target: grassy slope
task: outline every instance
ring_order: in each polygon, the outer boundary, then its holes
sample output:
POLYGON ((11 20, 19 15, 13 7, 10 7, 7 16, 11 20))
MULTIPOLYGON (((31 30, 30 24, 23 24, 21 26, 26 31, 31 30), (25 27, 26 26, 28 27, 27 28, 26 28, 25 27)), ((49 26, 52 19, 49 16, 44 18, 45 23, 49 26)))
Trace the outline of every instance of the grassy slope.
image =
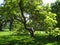
POLYGON ((30 37, 30 35, 28 34, 23 34, 15 35, 17 34, 12 35, 12 32, 0 32, 0 45, 60 45, 60 41, 57 39, 51 36, 47 36, 49 35, 44 32, 40 32, 36 31, 35 34, 36 35, 35 38, 30 37))

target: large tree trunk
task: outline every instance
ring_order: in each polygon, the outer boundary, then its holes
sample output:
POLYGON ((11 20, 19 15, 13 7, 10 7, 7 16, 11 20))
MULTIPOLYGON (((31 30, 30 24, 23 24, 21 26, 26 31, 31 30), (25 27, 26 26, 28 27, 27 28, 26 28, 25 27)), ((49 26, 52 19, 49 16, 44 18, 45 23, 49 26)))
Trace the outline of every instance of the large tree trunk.
POLYGON ((20 0, 19 5, 22 17, 23 17, 23 22, 25 29, 29 31, 32 38, 33 36, 34 38, 34 32, 33 28, 28 28, 26 22, 26 16, 25 18, 23 11, 24 13, 23 9, 24 9, 22 5, 23 5, 22 1, 24 0, 20 0))
POLYGON ((30 33, 31 37, 34 37, 34 29, 32 28, 26 28, 30 33))

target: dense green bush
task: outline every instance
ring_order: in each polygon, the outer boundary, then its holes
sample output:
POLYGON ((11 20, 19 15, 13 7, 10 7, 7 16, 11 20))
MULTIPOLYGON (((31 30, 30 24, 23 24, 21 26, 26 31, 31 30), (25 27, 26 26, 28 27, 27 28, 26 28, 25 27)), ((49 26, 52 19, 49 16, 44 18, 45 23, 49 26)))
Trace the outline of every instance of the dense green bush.
POLYGON ((55 37, 60 35, 60 28, 55 28, 53 31, 52 29, 50 33, 49 31, 50 35, 51 35, 55 37))

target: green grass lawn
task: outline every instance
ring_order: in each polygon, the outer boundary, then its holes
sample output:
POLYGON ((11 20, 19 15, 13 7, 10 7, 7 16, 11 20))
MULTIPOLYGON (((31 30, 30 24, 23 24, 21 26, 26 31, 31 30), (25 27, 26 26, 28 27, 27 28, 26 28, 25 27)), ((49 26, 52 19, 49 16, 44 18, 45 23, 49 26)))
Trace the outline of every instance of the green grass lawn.
POLYGON ((52 36, 48 36, 48 34, 44 32, 39 31, 41 32, 36 31, 35 33, 35 37, 33 38, 32 36, 31 38, 29 34, 22 34, 16 35, 18 34, 14 34, 11 32, 0 32, 0 45, 60 45, 60 40, 52 36))

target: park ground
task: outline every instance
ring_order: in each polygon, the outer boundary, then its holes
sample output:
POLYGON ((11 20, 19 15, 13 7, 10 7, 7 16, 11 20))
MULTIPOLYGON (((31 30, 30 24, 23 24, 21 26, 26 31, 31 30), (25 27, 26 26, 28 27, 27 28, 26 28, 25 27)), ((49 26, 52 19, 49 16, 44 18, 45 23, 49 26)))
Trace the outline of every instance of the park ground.
POLYGON ((5 31, 7 32, 4 31, 2 32, 0 32, 0 45, 60 45, 60 39, 56 37, 50 36, 45 32, 43 31, 36 31, 35 33, 35 37, 33 38, 34 37, 30 37, 30 35, 25 33, 17 34, 16 33, 16 32, 7 31, 9 32, 5 31))

